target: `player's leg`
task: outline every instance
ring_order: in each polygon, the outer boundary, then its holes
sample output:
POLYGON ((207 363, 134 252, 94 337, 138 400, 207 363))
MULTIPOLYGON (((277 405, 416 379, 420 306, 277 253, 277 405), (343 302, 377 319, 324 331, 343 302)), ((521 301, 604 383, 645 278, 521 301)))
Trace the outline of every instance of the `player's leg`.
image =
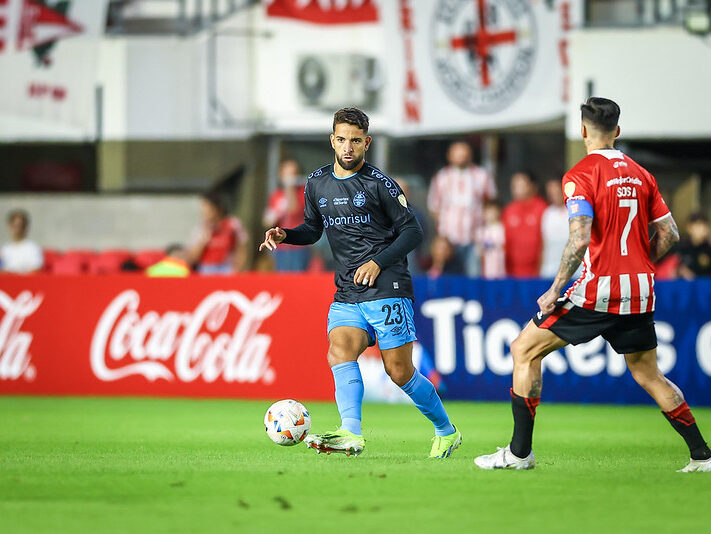
POLYGON ((459 447, 461 443, 461 435, 451 423, 443 404, 433 384, 415 368, 412 362, 412 341, 403 345, 387 349, 380 349, 385 369, 390 377, 413 401, 415 405, 432 423, 435 429, 435 436, 431 450, 430 457, 437 458, 449 457, 452 451, 459 447))
POLYGON ((649 350, 624 355, 632 376, 638 384, 648 392, 660 407, 665 417, 686 442, 690 452, 690 463, 681 471, 706 471, 711 472, 711 452, 700 431, 680 389, 663 375, 658 367, 656 348, 649 350))
POLYGON ((321 434, 312 434, 306 437, 305 442, 307 446, 315 449, 319 452, 339 452, 357 455, 363 450, 365 443, 362 436, 361 425, 361 412, 364 390, 362 378, 357 360, 360 354, 370 345, 374 344, 374 333, 355 304, 333 303, 329 309, 328 322, 329 347, 327 357, 334 378, 336 403, 341 417, 341 425, 337 431, 321 434))
POLYGON ((536 465, 532 450, 532 439, 536 410, 539 403, 542 387, 541 361, 549 353, 568 344, 549 329, 539 327, 530 321, 510 346, 513 359, 513 386, 511 390, 512 411, 514 422, 514 430, 510 444, 493 454, 481 456, 475 459, 476 466, 486 469, 531 469, 536 465))
POLYGON ((359 304, 362 313, 377 334, 378 342, 385 369, 389 376, 412 399, 416 406, 435 426, 435 435, 430 457, 447 457, 461 444, 461 435, 450 422, 441 400, 431 382, 414 368, 412 361, 412 344, 416 339, 414 324, 414 312, 411 299, 406 298, 388 298, 359 304))
POLYGON ((510 446, 512 453, 520 458, 525 458, 531 453, 532 436, 536 410, 539 403, 542 389, 542 378, 541 363, 543 358, 551 352, 565 346, 567 343, 550 330, 538 327, 531 320, 510 347, 514 365, 513 372, 513 386, 511 392, 514 423, 514 431, 510 446))
POLYGON ((369 346, 369 338, 367 333, 358 327, 341 326, 331 330, 329 334, 329 347, 327 355, 328 362, 334 377, 336 401, 341 419, 341 427, 357 435, 361 435, 361 409, 364 391, 363 383, 357 358, 369 346))

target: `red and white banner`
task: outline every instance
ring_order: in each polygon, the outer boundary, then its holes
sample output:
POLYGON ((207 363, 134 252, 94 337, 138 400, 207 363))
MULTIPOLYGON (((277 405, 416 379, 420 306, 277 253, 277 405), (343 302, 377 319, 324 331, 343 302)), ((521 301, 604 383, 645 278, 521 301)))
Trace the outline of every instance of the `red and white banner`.
POLYGON ((378 10, 374 0, 264 0, 267 7, 267 15, 271 17, 279 17, 290 18, 318 24, 346 24, 378 22, 378 10))
POLYGON ((394 115, 391 123, 398 126, 397 134, 430 134, 491 129, 550 121, 564 116, 567 93, 567 36, 581 20, 583 3, 579 0, 530 1, 524 0, 396 0, 383 15, 387 38, 386 53, 383 58, 390 81, 388 92, 390 110, 394 115), (396 3, 397 13, 392 12, 396 3))
POLYGON ((235 277, 193 277, 186 279, 150 279, 139 276, 60 276, 0 277, 0 394, 142 395, 206 397, 332 399, 333 382, 326 360, 326 315, 334 293, 333 275, 268 275, 248 274, 235 277))
POLYGON ((98 79, 98 59, 99 39, 104 33, 108 0, 0 0, 0 72, 12 74, 3 77, 0 86, 0 139, 16 140, 31 139, 92 139, 95 135, 95 89, 98 79))

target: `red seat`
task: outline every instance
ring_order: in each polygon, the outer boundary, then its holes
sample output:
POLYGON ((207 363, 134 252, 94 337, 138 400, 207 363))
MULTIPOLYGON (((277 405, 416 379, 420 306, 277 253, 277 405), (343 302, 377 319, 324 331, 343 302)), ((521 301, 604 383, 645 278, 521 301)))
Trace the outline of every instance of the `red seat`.
POLYGON ((52 272, 53 264, 62 254, 58 251, 54 249, 43 249, 43 267, 42 272, 48 273, 52 272))
POLYGON ((141 269, 145 269, 161 260, 165 257, 165 251, 158 249, 145 249, 137 252, 134 257, 134 261, 141 269))
POLYGON ((51 272, 54 274, 81 274, 87 272, 89 264, 96 255, 94 251, 83 249, 69 249, 62 255, 54 260, 51 272))
POLYGON ((86 273, 86 263, 83 263, 77 256, 68 256, 62 255, 55 259, 53 263, 50 272, 53 274, 68 275, 74 275, 86 273))
POLYGON ((88 265, 88 272, 91 274, 115 274, 121 272, 121 266, 127 261, 131 259, 133 255, 131 251, 122 249, 111 249, 100 252, 90 259, 88 265))

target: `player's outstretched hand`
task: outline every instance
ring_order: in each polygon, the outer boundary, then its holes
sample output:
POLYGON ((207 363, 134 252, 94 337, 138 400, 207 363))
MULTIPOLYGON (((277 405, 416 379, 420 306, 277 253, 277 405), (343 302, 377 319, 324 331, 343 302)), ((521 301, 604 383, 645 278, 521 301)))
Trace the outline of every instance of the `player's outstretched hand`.
POLYGON ((542 295, 537 301, 537 302, 542 313, 545 315, 552 313, 555 309, 555 304, 561 294, 552 287, 542 295))
POLYGON ((286 237, 286 232, 282 229, 278 227, 270 229, 266 231, 265 236, 265 240, 260 244, 259 249, 260 253, 265 247, 269 250, 276 250, 278 244, 282 242, 286 237))
POLYGON ((372 288, 376 279, 380 273, 381 270, 377 263, 371 260, 360 266, 356 271, 354 277, 354 283, 357 285, 367 285, 372 288))

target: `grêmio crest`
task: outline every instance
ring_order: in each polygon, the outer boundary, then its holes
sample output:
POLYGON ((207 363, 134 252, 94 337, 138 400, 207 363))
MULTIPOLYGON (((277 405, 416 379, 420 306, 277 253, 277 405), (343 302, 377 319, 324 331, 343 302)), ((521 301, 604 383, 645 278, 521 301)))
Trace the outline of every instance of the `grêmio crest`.
POLYGON ((448 96, 460 107, 478 114, 495 113, 507 107, 520 96, 531 76, 537 48, 537 39, 535 19, 528 0, 437 0, 432 26, 434 68, 437 79, 448 96))

